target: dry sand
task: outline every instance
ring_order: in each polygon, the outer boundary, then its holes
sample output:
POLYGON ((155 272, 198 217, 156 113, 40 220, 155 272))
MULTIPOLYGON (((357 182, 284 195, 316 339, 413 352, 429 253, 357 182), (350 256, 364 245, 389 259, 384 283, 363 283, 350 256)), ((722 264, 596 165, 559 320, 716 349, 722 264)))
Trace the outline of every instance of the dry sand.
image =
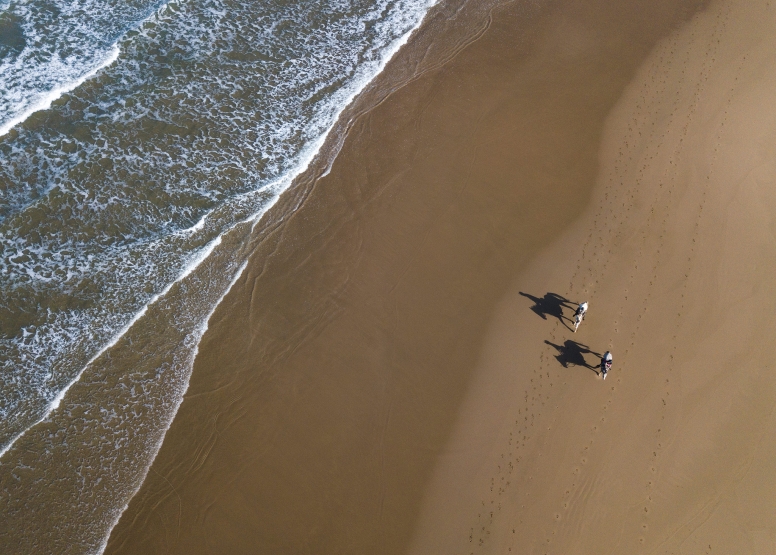
POLYGON ((328 175, 301 185, 283 201, 302 206, 261 235, 251 265, 211 320, 187 396, 144 485, 115 530, 106 553, 576 553, 773 553, 776 549, 776 377, 771 360, 776 343, 769 322, 776 306, 776 219, 776 8, 765 1, 667 2, 556 2, 529 10, 517 2, 498 7, 481 37, 444 65, 402 88, 356 121, 328 175), (546 293, 590 303, 590 313, 576 335, 568 329, 570 313, 546 293), (607 348, 614 353, 614 370, 604 382, 589 368, 607 348))
POLYGON ((476 553, 776 553, 776 445, 774 337, 776 222, 776 12, 767 2, 716 2, 653 51, 607 120, 600 152, 601 165, 594 198, 586 214, 555 244, 541 254, 515 282, 512 292, 499 302, 453 437, 435 472, 412 553, 458 553, 468 541, 476 553), (540 296, 549 290, 591 305, 589 315, 575 336, 558 319, 537 320, 521 290, 540 296), (576 356, 570 341, 614 354, 615 369, 604 383, 582 367, 558 365, 576 356))

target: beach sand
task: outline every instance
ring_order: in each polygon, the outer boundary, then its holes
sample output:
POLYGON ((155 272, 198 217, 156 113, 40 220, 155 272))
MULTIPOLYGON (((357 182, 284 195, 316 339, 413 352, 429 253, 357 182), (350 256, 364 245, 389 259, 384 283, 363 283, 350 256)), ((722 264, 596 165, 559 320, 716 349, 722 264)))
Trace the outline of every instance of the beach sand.
POLYGON ((776 343, 769 321, 776 299, 776 140, 776 8, 763 0, 710 2, 554 2, 540 7, 511 2, 495 8, 475 41, 356 118, 329 173, 299 183, 258 231, 252 262, 209 322, 186 397, 143 486, 116 527, 105 553, 773 553, 776 549, 776 377, 771 360, 776 343), (589 301, 589 314, 575 335, 569 328, 573 302, 589 301), (614 354, 614 368, 605 382, 593 370, 605 350, 614 354))

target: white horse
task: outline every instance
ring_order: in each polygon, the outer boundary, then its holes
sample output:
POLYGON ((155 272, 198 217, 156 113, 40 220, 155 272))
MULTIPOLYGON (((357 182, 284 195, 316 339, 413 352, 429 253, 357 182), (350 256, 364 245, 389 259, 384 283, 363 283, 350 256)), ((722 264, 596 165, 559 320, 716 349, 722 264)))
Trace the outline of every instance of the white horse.
POLYGON ((584 317, 586 313, 588 308, 588 302, 582 302, 578 307, 574 315, 574 332, 576 332, 584 317))

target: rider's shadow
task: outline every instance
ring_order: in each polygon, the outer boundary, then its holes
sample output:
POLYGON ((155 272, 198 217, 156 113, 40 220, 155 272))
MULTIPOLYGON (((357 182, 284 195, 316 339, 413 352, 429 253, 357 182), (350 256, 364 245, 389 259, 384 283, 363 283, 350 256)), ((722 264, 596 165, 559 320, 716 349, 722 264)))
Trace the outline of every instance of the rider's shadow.
POLYGON ((572 321, 563 315, 563 308, 574 308, 574 305, 569 300, 558 294, 549 292, 542 297, 536 297, 527 293, 520 292, 519 294, 530 299, 535 304, 529 308, 546 321, 548 316, 555 317, 568 328, 567 320, 572 321))
POLYGON ((564 368, 568 368, 571 366, 582 366, 597 372, 597 366, 589 364, 584 355, 591 354, 600 359, 601 355, 591 350, 587 346, 571 340, 567 340, 561 345, 556 345, 545 339, 545 343, 555 348, 559 352, 555 357, 564 368))

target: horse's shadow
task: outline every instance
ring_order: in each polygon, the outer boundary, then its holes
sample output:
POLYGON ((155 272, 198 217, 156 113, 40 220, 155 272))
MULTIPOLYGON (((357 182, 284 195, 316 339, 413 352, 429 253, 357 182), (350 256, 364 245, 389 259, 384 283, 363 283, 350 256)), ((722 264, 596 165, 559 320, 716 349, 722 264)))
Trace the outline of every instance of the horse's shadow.
POLYGON ((564 297, 555 293, 549 292, 542 297, 536 297, 527 293, 521 292, 519 294, 531 300, 535 304, 529 308, 546 321, 548 316, 557 318, 565 326, 570 329, 566 321, 572 322, 572 319, 564 316, 563 312, 564 308, 569 308, 574 309, 575 305, 570 301, 564 297))
POLYGON ((592 365, 587 362, 585 355, 589 354, 593 355, 599 359, 601 358, 601 354, 594 352, 587 346, 571 340, 567 340, 561 345, 556 345, 545 339, 545 343, 555 348, 559 352, 555 357, 564 368, 568 368, 571 366, 583 366, 598 373, 597 369, 597 365, 592 365))

